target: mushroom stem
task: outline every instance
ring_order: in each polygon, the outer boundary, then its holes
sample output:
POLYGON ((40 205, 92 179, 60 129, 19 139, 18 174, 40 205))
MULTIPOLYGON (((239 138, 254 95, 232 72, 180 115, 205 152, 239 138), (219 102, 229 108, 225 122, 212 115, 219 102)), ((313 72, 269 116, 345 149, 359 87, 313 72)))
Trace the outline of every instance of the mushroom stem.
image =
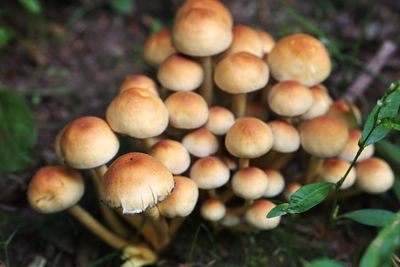
POLYGON ((185 218, 183 217, 176 217, 171 220, 170 227, 170 232, 171 240, 174 237, 179 229, 183 224, 185 220, 185 218))
POLYGON ((249 167, 250 163, 250 159, 240 158, 239 161, 239 169, 245 168, 249 167))
POLYGON ((163 86, 161 86, 160 89, 160 98, 164 100, 168 95, 169 90, 165 87, 163 86))
POLYGON ((275 157, 269 161, 265 161, 267 162, 267 167, 277 170, 279 170, 285 167, 293 157, 294 155, 294 153, 284 153, 276 152, 275 157))
POLYGON ((145 147, 146 151, 150 151, 153 146, 158 142, 156 138, 152 137, 148 138, 143 139, 144 149, 145 147))
POLYGON ((168 244, 170 240, 169 231, 169 227, 165 219, 161 216, 157 207, 152 207, 154 208, 148 208, 145 212, 145 216, 149 218, 152 222, 158 235, 158 239, 159 245, 157 249, 159 250, 168 244))
POLYGON ((246 93, 241 93, 233 95, 233 97, 232 110, 236 118, 245 116, 246 110, 246 102, 247 96, 246 98, 246 93))
POLYGON ((218 196, 215 189, 211 189, 207 190, 208 195, 210 198, 214 198, 218 199, 218 196))
POLYGON ((230 201, 234 196, 234 194, 231 188, 229 187, 230 188, 226 188, 225 191, 222 192, 220 196, 220 201, 225 204, 226 203, 230 201))
POLYGON ((201 89, 201 95, 202 95, 209 106, 212 104, 213 96, 213 85, 212 64, 212 58, 209 56, 201 58, 201 62, 203 67, 204 74, 204 78, 203 83, 201 89))
MULTIPOLYGON (((127 237, 129 234, 129 232, 118 218, 112 209, 100 202, 99 203, 99 208, 102 215, 104 219, 111 229, 114 232, 118 235, 122 237, 127 237)), ((97 193, 98 198, 100 199, 100 186, 101 180, 108 168, 104 165, 102 165, 98 167, 90 170, 92 179, 95 186, 95 189, 97 193)))
POLYGON ((314 178, 317 174, 322 166, 324 159, 318 157, 312 156, 311 155, 309 162, 308 167, 304 176, 304 183, 306 184, 310 183, 314 181, 314 178))
POLYGON ((248 199, 246 199, 244 204, 241 206, 234 208, 230 209, 230 211, 240 216, 244 214, 247 208, 253 204, 254 202, 254 200, 248 199))

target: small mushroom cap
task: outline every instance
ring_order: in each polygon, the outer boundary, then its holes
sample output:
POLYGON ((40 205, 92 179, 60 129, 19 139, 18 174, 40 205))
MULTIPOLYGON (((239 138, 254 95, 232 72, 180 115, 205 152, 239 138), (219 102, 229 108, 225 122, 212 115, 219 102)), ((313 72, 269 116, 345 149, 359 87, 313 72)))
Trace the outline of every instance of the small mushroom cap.
POLYGON ((371 157, 361 161, 356 164, 356 183, 359 188, 364 191, 371 194, 377 194, 385 192, 393 186, 394 182, 394 174, 392 170, 388 164, 383 160, 375 157, 371 157))
POLYGON ((233 171, 237 170, 238 166, 237 162, 232 157, 228 155, 224 155, 226 156, 222 156, 221 158, 226 165, 229 169, 229 170, 233 171))
POLYGON ((355 128, 359 125, 360 125, 362 120, 361 113, 357 106, 356 107, 353 103, 350 108, 349 104, 344 100, 337 100, 330 106, 327 115, 329 115, 337 118, 344 122, 349 128, 355 128))
MULTIPOLYGON (((338 182, 344 175, 349 167, 350 165, 349 163, 343 160, 337 159, 329 159, 324 161, 324 163, 320 172, 320 177, 322 181, 334 183, 338 182)), ((352 168, 349 173, 345 180, 340 189, 343 190, 348 188, 352 186, 354 183, 356 179, 356 173, 354 169, 352 168)))
POLYGON ((120 92, 122 92, 128 89, 136 87, 136 88, 140 88, 148 90, 158 96, 157 84, 150 78, 144 75, 138 74, 134 74, 136 75, 131 75, 126 77, 120 88, 120 92))
POLYGON ((201 128, 194 131, 184 136, 182 143, 186 148, 189 152, 191 154, 197 157, 206 157, 215 153, 218 151, 219 147, 218 139, 210 131, 205 128, 201 128))
POLYGON ((200 213, 203 218, 210 221, 218 221, 222 219, 225 216, 226 212, 226 208, 224 204, 218 200, 214 199, 209 199, 205 201, 204 201, 201 207, 200 213))
POLYGON ((271 69, 271 73, 274 78, 279 81, 294 80, 306 86, 313 86, 322 82, 328 77, 331 71, 331 59, 326 49, 320 41, 310 35, 304 34, 293 34, 282 39, 277 42, 274 47, 268 55, 268 64, 271 69))
POLYGON ((276 170, 272 169, 263 169, 266 174, 268 178, 268 187, 263 196, 268 198, 277 196, 283 192, 285 186, 285 182, 284 178, 280 172, 276 170))
POLYGON ((290 124, 284 121, 278 120, 274 120, 267 123, 271 130, 273 135, 273 140, 274 140, 273 144, 272 149, 279 152, 286 153, 294 152, 298 150, 300 146, 300 136, 296 128, 290 124))
POLYGON ((272 111, 279 115, 283 116, 287 116, 291 117, 300 115, 306 112, 312 107, 313 101, 313 95, 310 89, 295 81, 284 81, 278 83, 271 87, 268 93, 268 104, 272 111))
POLYGON ((219 106, 214 106, 209 109, 209 114, 208 119, 206 124, 206 128, 214 134, 217 135, 225 135, 229 129, 234 123, 235 119, 233 113, 229 110, 223 107, 219 106))
POLYGON ((263 44, 261 39, 257 32, 251 28, 247 26, 243 25, 235 25, 233 28, 233 40, 229 49, 224 52, 224 57, 231 55, 238 52, 246 52, 260 58, 263 56, 263 44))
POLYGON ((165 139, 167 140, 162 140, 153 146, 151 149, 150 155, 158 159, 168 168, 171 173, 175 175, 180 174, 184 172, 189 168, 190 164, 190 157, 189 153, 185 147, 179 142, 173 140, 165 139))
POLYGON ((119 143, 118 139, 109 126, 105 121, 99 118, 90 116, 86 116, 77 119, 67 125, 62 134, 60 142, 60 149, 62 158, 68 166, 78 169, 91 169, 103 165, 112 159, 117 153, 119 149, 119 143))
POLYGON ((266 85, 269 79, 269 72, 268 65, 261 59, 253 55, 246 52, 239 52, 228 56, 221 60, 215 67, 214 78, 215 82, 221 90, 231 94, 248 93, 261 89, 266 85))
POLYGON ((225 215, 221 221, 221 225, 225 227, 233 227, 240 224, 240 217, 234 212, 227 210, 226 214, 225 215))
POLYGON ((116 132, 140 139, 154 137, 160 135, 165 130, 168 125, 168 111, 161 99, 146 89, 136 88, 131 88, 120 93, 110 104, 107 109, 106 114, 107 121, 113 130, 116 132))
POLYGON ((254 158, 259 157, 268 152, 272 148, 273 142, 273 135, 271 130, 269 126, 261 120, 249 117, 242 117, 237 120, 229 130, 226 136, 225 141, 225 145, 227 149, 230 153, 236 157, 241 158, 254 158))
POLYGON ((220 53, 228 48, 232 41, 232 36, 231 25, 218 13, 210 9, 196 8, 192 8, 184 12, 182 12, 175 21, 172 31, 173 46, 180 52, 187 55, 199 57, 212 56, 220 53))
POLYGON ((250 200, 259 198, 264 195, 268 187, 269 182, 266 173, 260 169, 253 167, 248 167, 240 169, 233 175, 232 180, 231 186, 234 194, 244 199, 250 199, 250 200))
POLYGON ((277 227, 279 225, 281 217, 280 216, 272 218, 267 218, 266 216, 276 205, 270 201, 262 199, 263 200, 257 200, 253 205, 249 207, 245 214, 245 220, 252 226, 262 230, 270 230, 277 227))
MULTIPOLYGON (((359 148, 358 143, 361 138, 362 134, 359 130, 351 129, 349 131, 349 137, 347 142, 344 148, 340 154, 339 153, 339 158, 347 161, 350 162, 354 159, 357 153, 359 148)), ((364 159, 372 157, 374 153, 374 145, 372 144, 367 146, 366 146, 362 152, 357 160, 358 161, 360 161, 364 159)))
POLYGON ((102 198, 105 203, 114 208, 122 207, 124 213, 133 214, 142 212, 148 208, 154 207, 158 202, 166 199, 174 187, 174 180, 172 175, 164 165, 158 159, 143 153, 132 152, 134 153, 128 153, 117 158, 108 169, 102 182, 102 198))
POLYGON ((70 168, 59 166, 46 166, 39 169, 32 179, 28 187, 27 195, 29 203, 33 209, 41 213, 52 213, 61 211, 69 208, 75 205, 81 198, 84 192, 84 182, 79 172, 70 168))
POLYGON ((175 185, 172 192, 164 201, 160 202, 157 206, 161 215, 168 218, 181 217, 185 217, 189 215, 193 210, 196 205, 199 195, 199 191, 197 185, 190 179, 186 177, 182 176, 174 176, 175 185))
POLYGON ((310 119, 326 114, 333 101, 324 85, 318 84, 318 85, 311 87, 310 90, 313 96, 313 103, 311 107, 308 111, 301 115, 302 120, 303 119, 310 119))
POLYGON ((305 122, 301 125, 300 130, 300 134, 301 144, 304 150, 308 153, 314 156, 323 158, 334 157, 339 155, 344 148, 347 142, 348 138, 348 130, 345 124, 339 120, 335 118, 330 116, 324 115, 305 122))
POLYGON ((208 107, 206 102, 202 96, 193 92, 185 92, 177 92, 172 94, 165 100, 165 104, 168 110, 170 117, 170 122, 173 127, 180 129, 192 129, 199 128, 207 122, 208 116, 208 107))
POLYGON ((263 51, 264 54, 268 54, 272 50, 275 45, 275 41, 273 37, 268 33, 266 31, 260 30, 256 30, 257 33, 262 43, 263 51))
POLYGON ((284 191, 284 195, 287 200, 290 201, 291 196, 299 189, 302 185, 297 182, 290 182, 286 187, 284 191))
POLYGON ((191 91, 197 88, 202 84, 204 77, 203 68, 199 63, 176 54, 172 54, 161 64, 158 70, 157 77, 161 84, 166 88, 170 90, 177 91, 191 91))
POLYGON ((230 171, 224 162, 217 157, 213 156, 202 158, 196 161, 192 166, 190 170, 190 175, 191 179, 195 182, 200 189, 213 189, 218 188, 224 185, 228 182, 230 175, 230 171))
POLYGON ((163 62, 164 62, 167 57, 176 52, 176 51, 172 44, 171 33, 169 29, 164 28, 155 33, 149 37, 146 41, 144 45, 144 57, 146 62, 152 66, 157 67, 163 62))

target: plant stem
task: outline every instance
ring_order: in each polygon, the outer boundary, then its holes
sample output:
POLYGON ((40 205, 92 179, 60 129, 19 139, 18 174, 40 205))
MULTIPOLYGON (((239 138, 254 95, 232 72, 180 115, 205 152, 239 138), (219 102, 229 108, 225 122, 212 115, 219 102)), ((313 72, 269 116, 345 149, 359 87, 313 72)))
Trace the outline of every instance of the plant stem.
POLYGON ((203 57, 202 56, 201 61, 203 68, 204 74, 204 78, 203 83, 201 89, 201 93, 208 105, 210 106, 212 105, 213 95, 213 88, 212 59, 210 56, 206 56, 208 57, 203 57))

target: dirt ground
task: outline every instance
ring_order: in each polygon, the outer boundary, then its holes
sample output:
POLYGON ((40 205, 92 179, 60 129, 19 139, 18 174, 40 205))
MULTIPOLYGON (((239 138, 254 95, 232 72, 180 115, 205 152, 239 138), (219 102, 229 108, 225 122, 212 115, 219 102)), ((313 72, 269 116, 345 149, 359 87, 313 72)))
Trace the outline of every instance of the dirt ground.
MULTIPOLYGON (((15 1, 7 0, 0 3, 0 10, 12 10, 13 16, 5 18, 0 15, 0 23, 4 21, 18 30, 22 36, 0 51, 0 89, 7 88, 23 93, 31 106, 39 133, 38 140, 30 166, 25 172, 11 174, 0 174, 0 229, 3 239, 15 232, 12 242, 0 253, 0 259, 5 260, 5 254, 9 255, 11 266, 45 266, 115 266, 119 262, 118 254, 108 248, 79 225, 65 213, 44 216, 32 211, 26 201, 26 191, 27 185, 34 172, 41 166, 56 163, 52 142, 59 129, 77 116, 90 115, 104 117, 105 108, 116 94, 121 81, 129 74, 142 73, 154 76, 154 70, 145 64, 142 54, 142 46, 146 38, 157 25, 170 25, 173 21, 173 13, 182 1, 135 1, 135 12, 126 16, 113 12, 104 1, 87 0, 75 1, 43 1, 44 15, 39 18, 25 15, 15 1)), ((329 231, 326 227, 326 221, 330 206, 328 202, 301 216, 284 217, 281 226, 274 231, 248 234, 237 234, 225 230, 216 232, 197 215, 191 216, 172 244, 163 254, 158 266, 222 266, 299 266, 306 261, 327 256, 350 264, 358 260, 366 246, 375 235, 377 230, 345 221, 329 231)), ((267 30, 277 38, 293 32, 306 32, 316 35, 320 34, 333 50, 334 70, 326 85, 335 98, 346 95, 353 81, 365 70, 365 66, 378 52, 386 40, 398 46, 400 38, 400 0, 322 1, 228 0, 224 1, 231 10, 237 23, 244 23, 267 30)), ((400 78, 400 55, 397 51, 384 61, 384 66, 356 102, 365 116, 376 101, 385 91, 389 82, 400 78)), ((398 209, 392 192, 377 196, 359 196, 343 201, 341 206, 343 211, 369 207, 374 208, 398 209)), ((81 203, 96 214, 95 199, 89 192, 81 203)))

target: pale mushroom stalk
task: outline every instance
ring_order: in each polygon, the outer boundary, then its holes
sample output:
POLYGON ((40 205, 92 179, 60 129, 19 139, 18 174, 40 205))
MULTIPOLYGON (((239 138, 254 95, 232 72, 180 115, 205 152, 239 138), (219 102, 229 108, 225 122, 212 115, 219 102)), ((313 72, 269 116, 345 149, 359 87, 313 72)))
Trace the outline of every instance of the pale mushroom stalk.
POLYGON ((240 169, 243 168, 249 167, 250 163, 250 159, 246 158, 240 158, 239 161, 239 167, 240 169))
POLYGON ((175 217, 177 218, 173 218, 170 223, 170 229, 169 233, 171 237, 171 240, 175 236, 177 232, 183 224, 185 220, 185 218, 181 217, 175 217))
POLYGON ((143 139, 142 140, 143 144, 145 149, 148 153, 151 149, 158 141, 155 137, 151 137, 143 139))
POLYGON ((212 64, 212 60, 211 56, 205 56, 207 57, 202 57, 200 58, 203 68, 204 74, 204 78, 203 83, 201 87, 201 94, 204 98, 209 106, 210 105, 212 104, 213 96, 213 77, 212 64))
POLYGON ((157 207, 152 207, 154 208, 148 208, 145 212, 145 216, 149 218, 154 225, 156 231, 158 235, 159 246, 160 247, 156 249, 160 249, 167 245, 170 241, 169 228, 168 224, 165 218, 161 216, 157 207))
POLYGON ((246 93, 241 93, 233 95, 232 110, 236 118, 237 117, 241 117, 245 116, 246 110, 246 101, 247 97, 246 93))

